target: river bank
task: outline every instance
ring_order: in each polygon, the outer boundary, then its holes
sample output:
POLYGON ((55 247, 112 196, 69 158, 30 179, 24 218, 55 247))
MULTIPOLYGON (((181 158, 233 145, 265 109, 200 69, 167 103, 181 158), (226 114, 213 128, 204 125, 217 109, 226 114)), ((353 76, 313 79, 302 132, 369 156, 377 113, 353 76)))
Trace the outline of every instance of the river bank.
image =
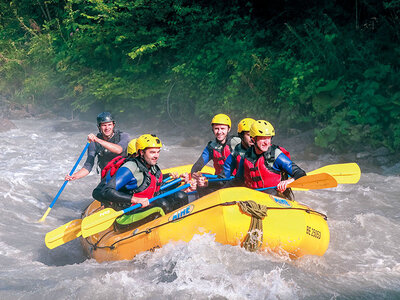
MULTIPOLYGON (((369 145, 360 144, 358 152, 337 153, 315 146, 314 141, 315 134, 313 128, 303 131, 296 128, 289 128, 285 129, 275 126, 277 134, 274 139, 274 143, 283 146, 288 149, 296 160, 313 161, 320 159, 322 155, 324 160, 332 160, 332 163, 337 163, 356 162, 361 166, 363 170, 370 172, 376 172, 383 175, 400 175, 400 154, 391 151, 385 147, 374 148, 369 145)), ((194 122, 183 126, 171 119, 155 119, 150 122, 141 114, 134 118, 120 118, 118 125, 121 130, 126 130, 134 128, 134 132, 149 132, 164 136, 184 137, 180 142, 180 146, 185 147, 198 147, 206 144, 212 137, 208 124, 194 122)), ((33 118, 38 119, 56 119, 62 121, 56 130, 63 131, 67 126, 69 131, 74 129, 78 131, 82 129, 82 123, 77 123, 83 119, 89 118, 95 120, 96 112, 91 112, 73 116, 73 113, 67 118, 65 113, 55 113, 45 108, 32 105, 15 104, 0 96, 0 133, 16 128, 16 126, 11 120, 17 120, 33 118)), ((88 133, 91 129, 88 124, 88 133)), ((237 126, 232 126, 234 131, 237 126)), ((237 120, 233 120, 233 125, 237 120)))

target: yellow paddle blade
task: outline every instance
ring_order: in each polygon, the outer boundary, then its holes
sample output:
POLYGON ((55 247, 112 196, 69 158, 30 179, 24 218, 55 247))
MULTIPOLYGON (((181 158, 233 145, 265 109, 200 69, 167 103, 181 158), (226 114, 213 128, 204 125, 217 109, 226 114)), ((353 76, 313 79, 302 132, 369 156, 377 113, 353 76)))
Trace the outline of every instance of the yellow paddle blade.
POLYGON ((82 220, 81 219, 78 219, 71 221, 57 228, 52 231, 47 233, 45 237, 45 243, 48 248, 51 249, 55 248, 68 242, 80 236, 81 234, 81 224, 82 220))
POLYGON ((311 172, 307 173, 307 175, 311 175, 321 173, 327 173, 334 177, 338 184, 356 184, 359 180, 361 175, 361 171, 359 167, 356 163, 347 163, 343 164, 338 164, 328 165, 315 170, 311 172))
MULTIPOLYGON (((191 164, 187 164, 189 165, 186 165, 175 167, 164 169, 162 169, 162 173, 165 174, 169 173, 176 172, 179 174, 185 173, 190 173, 191 169, 193 165, 191 164)), ((206 167, 205 165, 201 171, 201 172, 206 173, 213 174, 215 173, 215 169, 211 167, 206 165, 206 167)))
POLYGON ((330 175, 326 173, 319 173, 321 174, 317 174, 304 176, 296 180, 288 185, 288 187, 307 189, 320 189, 336 187, 337 185, 337 181, 330 175))
POLYGON ((82 235, 85 238, 105 230, 107 229, 114 223, 115 219, 125 213, 122 211, 116 211, 111 208, 107 208, 93 214, 89 216, 84 218, 81 225, 82 235))

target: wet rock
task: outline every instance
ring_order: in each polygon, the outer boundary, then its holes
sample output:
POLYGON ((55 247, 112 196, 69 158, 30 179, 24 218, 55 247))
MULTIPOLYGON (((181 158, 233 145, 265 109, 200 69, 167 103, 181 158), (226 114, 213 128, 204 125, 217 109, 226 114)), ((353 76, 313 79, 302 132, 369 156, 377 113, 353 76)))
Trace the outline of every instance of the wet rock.
POLYGON ((1 119, 0 120, 0 132, 5 132, 10 130, 13 129, 17 128, 15 124, 11 121, 5 118, 1 119))
POLYGON ((387 148, 385 147, 381 147, 377 149, 370 154, 374 157, 385 156, 386 156, 390 155, 390 150, 387 148))
POLYGON ((359 159, 365 159, 371 156, 371 153, 367 152, 360 152, 356 154, 356 158, 359 159))

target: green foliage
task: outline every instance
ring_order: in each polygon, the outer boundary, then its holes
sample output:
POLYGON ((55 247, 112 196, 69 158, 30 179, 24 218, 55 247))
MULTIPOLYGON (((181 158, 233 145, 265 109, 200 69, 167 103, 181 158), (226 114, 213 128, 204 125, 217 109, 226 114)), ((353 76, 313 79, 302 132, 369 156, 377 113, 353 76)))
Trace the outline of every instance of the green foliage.
POLYGON ((363 14, 354 19, 355 10, 328 1, 288 3, 278 12, 273 4, 238 0, 223 2, 176 0, 134 0, 97 1, 75 0, 60 1, 52 0, 40 1, 15 0, 0 3, 0 93, 15 101, 40 105, 69 107, 74 110, 86 111, 99 104, 116 112, 148 114, 177 119, 182 126, 197 119, 207 122, 215 112, 229 113, 234 119, 249 117, 268 119, 276 126, 289 129, 298 126, 315 129, 315 144, 336 151, 358 149, 361 144, 384 145, 394 150, 400 149, 400 94, 398 80, 400 45, 399 0, 385 1, 378 7, 370 0, 363 1, 363 14), (301 10, 302 14, 291 13, 301 10))

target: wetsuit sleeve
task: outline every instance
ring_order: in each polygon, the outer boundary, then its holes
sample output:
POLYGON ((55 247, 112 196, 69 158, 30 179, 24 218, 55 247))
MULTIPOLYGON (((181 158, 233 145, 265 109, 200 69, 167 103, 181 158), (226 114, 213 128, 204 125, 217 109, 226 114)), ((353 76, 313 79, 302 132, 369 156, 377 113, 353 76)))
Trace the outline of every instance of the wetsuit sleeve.
POLYGON ((210 147, 206 146, 198 160, 196 161, 191 170, 191 174, 195 173, 196 172, 201 171, 204 166, 208 163, 211 157, 210 153, 209 148, 210 147))
POLYGON ((87 158, 83 166, 83 168, 87 169, 90 173, 94 165, 94 162, 96 154, 96 143, 92 142, 94 143, 90 143, 90 144, 87 151, 87 158))
POLYGON ((223 167, 223 174, 220 174, 224 176, 222 177, 229 178, 235 169, 236 167, 236 158, 235 160, 231 153, 225 161, 223 167))
POLYGON ((243 157, 240 161, 239 165, 235 178, 230 181, 229 181, 222 187, 225 188, 232 187, 245 186, 244 179, 244 161, 243 157))
POLYGON ((131 171, 125 167, 121 167, 113 177, 107 182, 104 179, 93 192, 92 195, 94 198, 102 202, 109 201, 109 202, 126 203, 131 203, 131 195, 127 193, 119 191, 122 187, 124 187, 129 190, 137 189, 137 182, 131 171))
POLYGON ((287 173, 296 180, 306 175, 306 172, 303 170, 293 162, 283 153, 281 153, 276 159, 273 165, 273 168, 278 171, 284 171, 287 173))
POLYGON ((130 137, 128 133, 122 132, 121 132, 120 136, 120 140, 118 144, 119 145, 123 148, 123 152, 121 153, 126 153, 128 145, 130 141, 130 137))

